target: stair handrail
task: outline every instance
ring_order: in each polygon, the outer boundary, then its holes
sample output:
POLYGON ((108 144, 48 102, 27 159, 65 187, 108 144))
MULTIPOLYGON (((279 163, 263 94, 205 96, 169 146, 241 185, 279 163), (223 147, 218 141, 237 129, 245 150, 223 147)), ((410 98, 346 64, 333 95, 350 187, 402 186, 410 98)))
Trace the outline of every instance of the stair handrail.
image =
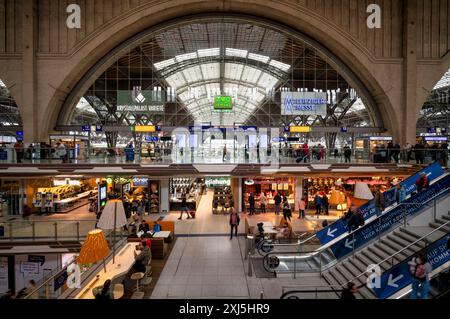
MULTIPOLYGON (((287 295, 291 294, 304 293, 316 293, 316 300, 317 298, 317 293, 327 293, 334 292, 336 293, 341 292, 346 288, 342 285, 325 285, 321 286, 313 285, 303 285, 301 286, 283 286, 282 289, 282 294, 280 298, 280 299, 284 299, 287 295), (285 291, 285 289, 292 289, 297 289, 295 290, 285 291), (317 288, 327 288, 329 289, 320 290, 317 288), (314 289, 309 289, 311 288, 316 288, 314 289), (301 288, 306 288, 306 291, 305 289, 301 288)), ((358 286, 355 286, 359 289, 363 288, 366 284, 362 284, 358 286)))
MULTIPOLYGON (((421 237, 412 243, 384 259, 375 265, 379 266, 380 265, 385 262, 392 259, 397 255, 421 241, 428 237, 432 234, 445 227, 447 227, 447 225, 450 225, 450 221, 448 221, 444 224, 443 224, 437 228, 433 229, 432 231, 421 237)), ((367 271, 365 271, 360 274, 352 279, 347 282, 349 282, 353 281, 359 278, 367 273, 367 271)))

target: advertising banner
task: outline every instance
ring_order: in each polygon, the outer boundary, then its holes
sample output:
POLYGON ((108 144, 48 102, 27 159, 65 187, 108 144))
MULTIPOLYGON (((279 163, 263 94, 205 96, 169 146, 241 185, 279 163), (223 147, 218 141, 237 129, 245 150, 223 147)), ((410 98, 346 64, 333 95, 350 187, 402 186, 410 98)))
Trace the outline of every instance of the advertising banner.
POLYGON ((320 116, 325 117, 327 114, 327 93, 319 92, 281 92, 281 115, 291 115, 295 116, 300 115, 307 115, 320 116))
MULTIPOLYGON (((405 187, 406 193, 408 195, 412 194, 416 189, 415 183, 422 172, 426 173, 430 182, 441 176, 444 172, 444 171, 438 162, 427 167, 421 171, 411 176, 400 183, 401 185, 405 187)), ((317 237, 322 245, 327 243, 338 237, 348 231, 346 223, 345 223, 342 218, 332 224, 317 232, 317 237)), ((376 214, 376 210, 374 200, 372 200, 367 203, 359 207, 358 210, 364 212, 364 219, 366 220, 376 214)), ((385 202, 386 202, 385 206, 388 207, 395 203, 395 188, 392 188, 384 192, 385 202)))
MULTIPOLYGON (((383 273, 381 277, 379 288, 374 288, 373 290, 379 299, 385 299, 412 283, 412 277, 410 271, 410 267, 408 263, 412 260, 412 256, 394 267, 383 273)), ((450 261, 450 251, 446 246, 450 236, 448 235, 426 247, 425 253, 429 262, 431 265, 433 270, 450 261)))
POLYGON ((117 112, 144 113, 152 112, 153 113, 163 113, 165 110, 165 104, 166 100, 165 96, 165 92, 160 91, 142 90, 135 88, 134 90, 130 91, 121 90, 117 91, 117 112))

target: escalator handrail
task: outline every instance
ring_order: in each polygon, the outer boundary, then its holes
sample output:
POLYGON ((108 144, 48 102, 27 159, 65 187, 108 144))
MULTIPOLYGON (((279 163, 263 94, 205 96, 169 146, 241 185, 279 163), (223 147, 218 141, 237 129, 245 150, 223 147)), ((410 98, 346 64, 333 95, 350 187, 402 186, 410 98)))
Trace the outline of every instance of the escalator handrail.
MULTIPOLYGON (((441 229, 450 225, 450 221, 449 221, 418 239, 412 243, 408 245, 399 251, 394 253, 378 263, 376 265, 380 266, 383 263, 389 260, 392 260, 395 256, 399 254, 403 251, 413 246, 419 242, 422 241, 429 236, 434 233, 441 229)), ((367 271, 365 271, 360 274, 352 279, 347 282, 349 282, 353 281, 359 278, 367 273, 367 271)), ((392 268, 396 267, 401 263, 405 262, 408 258, 405 259, 405 260, 394 266, 385 271, 386 272, 390 271, 392 268)), ((414 254, 416 254, 422 252, 427 249, 427 246, 426 246, 414 254)), ((443 238, 448 236, 447 232, 445 235, 434 241, 435 242, 440 240, 443 238)))

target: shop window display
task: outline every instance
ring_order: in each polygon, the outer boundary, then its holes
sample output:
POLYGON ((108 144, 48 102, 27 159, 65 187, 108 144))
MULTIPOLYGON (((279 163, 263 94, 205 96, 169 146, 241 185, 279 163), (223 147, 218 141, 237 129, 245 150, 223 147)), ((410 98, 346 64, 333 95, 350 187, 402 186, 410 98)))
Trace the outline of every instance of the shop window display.
POLYGON ((296 178, 277 178, 255 179, 246 178, 243 183, 244 195, 244 210, 249 212, 249 202, 248 200, 251 193, 253 193, 255 200, 255 212, 260 213, 262 208, 265 211, 274 211, 275 207, 275 203, 274 198, 277 193, 282 197, 286 197, 291 207, 295 207, 295 188, 296 178), (261 207, 261 194, 264 193, 263 202, 267 203, 261 207), (252 183, 248 183, 251 179, 252 183))
POLYGON ((170 204, 170 211, 179 211, 181 208, 182 197, 185 195, 187 204, 189 210, 196 210, 202 196, 205 192, 205 188, 204 179, 200 178, 173 178, 169 180, 170 204))

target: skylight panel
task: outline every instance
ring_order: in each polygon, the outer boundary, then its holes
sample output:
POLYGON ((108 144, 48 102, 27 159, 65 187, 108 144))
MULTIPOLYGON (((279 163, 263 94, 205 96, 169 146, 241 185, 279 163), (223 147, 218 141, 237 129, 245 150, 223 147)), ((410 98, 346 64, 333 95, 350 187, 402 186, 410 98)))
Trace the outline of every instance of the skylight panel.
POLYGON ((264 63, 268 63, 270 59, 268 56, 261 55, 252 53, 249 53, 248 56, 248 58, 254 60, 264 63))
POLYGON ((210 48, 208 49, 204 49, 196 51, 198 52, 198 57, 208 57, 219 56, 220 54, 220 48, 210 48))
POLYGON ((186 82, 183 77, 181 72, 178 72, 166 78, 166 80, 171 87, 179 88, 185 86, 186 84, 186 82))
POLYGON ((288 71, 290 69, 290 65, 280 62, 276 60, 271 60, 269 64, 270 65, 284 71, 288 71))
POLYGON ((184 70, 183 73, 188 83, 197 82, 201 81, 203 79, 201 71, 199 66, 195 66, 184 70))
POLYGON ((240 80, 242 76, 242 73, 244 66, 240 64, 232 63, 226 63, 225 66, 225 78, 235 80, 240 80))
POLYGON ((226 48, 226 55, 228 56, 237 57, 246 58, 248 54, 248 52, 247 50, 243 50, 230 48, 226 48))
POLYGON ((242 77, 242 81, 243 81, 255 84, 259 78, 262 72, 262 71, 252 67, 246 66, 245 66, 243 70, 242 77))
POLYGON ((266 73, 263 73, 258 83, 258 86, 262 87, 265 91, 269 91, 270 90, 275 86, 278 81, 276 78, 266 73))
POLYGON ((176 61, 173 57, 172 59, 165 60, 154 64, 154 67, 158 70, 164 69, 165 68, 176 63, 176 61))
POLYGON ((0 78, 0 87, 6 87, 6 86, 2 80, 0 78))
POLYGON ((207 64, 202 64, 201 67, 202 72, 204 76, 205 80, 218 79, 220 76, 220 64, 218 63, 211 63, 207 64))

